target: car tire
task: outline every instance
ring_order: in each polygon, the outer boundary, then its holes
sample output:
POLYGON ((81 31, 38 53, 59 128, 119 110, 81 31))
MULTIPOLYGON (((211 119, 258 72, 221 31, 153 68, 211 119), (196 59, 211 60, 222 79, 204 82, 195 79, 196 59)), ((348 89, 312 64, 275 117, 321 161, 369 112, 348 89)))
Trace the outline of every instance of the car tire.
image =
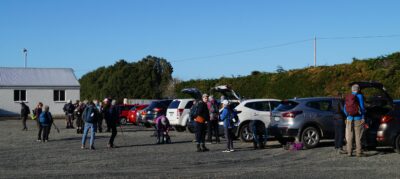
POLYGON ((123 117, 124 118, 120 118, 120 124, 122 125, 126 125, 127 123, 127 119, 123 117))
POLYGON ((394 145, 395 152, 400 153, 400 135, 398 135, 395 140, 394 144, 395 146, 394 145))
POLYGON ((240 128, 239 133, 239 137, 242 142, 252 142, 253 140, 253 136, 252 132, 251 132, 249 127, 249 123, 245 123, 247 124, 243 124, 240 128))
POLYGON ((305 147, 305 148, 310 149, 315 147, 319 144, 321 137, 319 131, 314 127, 308 127, 302 132, 301 136, 301 140, 303 143, 305 147))

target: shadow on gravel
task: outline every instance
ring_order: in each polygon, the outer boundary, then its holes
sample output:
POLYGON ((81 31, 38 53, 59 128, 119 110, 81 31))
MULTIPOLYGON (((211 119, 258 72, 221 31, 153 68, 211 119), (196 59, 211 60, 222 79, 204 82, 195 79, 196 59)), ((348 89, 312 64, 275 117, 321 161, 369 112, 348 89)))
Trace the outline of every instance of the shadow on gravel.
MULTIPOLYGON (((78 137, 73 137, 58 139, 51 139, 49 140, 53 142, 60 141, 71 141, 78 140, 78 141, 82 140, 82 136, 78 137)), ((109 136, 96 136, 96 139, 107 138, 109 138, 109 136)), ((88 140, 90 137, 90 135, 88 135, 88 140)))
POLYGON ((122 148, 137 147, 151 146, 164 145, 178 144, 183 143, 192 143, 192 141, 180 141, 176 142, 172 142, 171 144, 158 144, 154 143, 148 144, 138 144, 132 145, 118 146, 118 148, 122 148))

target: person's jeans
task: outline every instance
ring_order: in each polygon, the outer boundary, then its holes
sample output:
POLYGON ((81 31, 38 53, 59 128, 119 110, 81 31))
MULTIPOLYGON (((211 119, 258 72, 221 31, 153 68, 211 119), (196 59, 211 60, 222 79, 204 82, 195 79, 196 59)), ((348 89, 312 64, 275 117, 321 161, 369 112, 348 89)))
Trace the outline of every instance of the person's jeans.
POLYGON ((82 141, 82 145, 85 145, 86 141, 86 139, 89 129, 91 130, 90 142, 90 146, 93 146, 94 144, 95 136, 97 125, 92 123, 85 123, 84 132, 83 131, 82 141))
POLYGON ((197 144, 204 144, 205 142, 206 129, 206 125, 205 123, 201 123, 195 122, 196 131, 195 135, 196 133, 196 140, 197 144))
POLYGON ((224 128, 225 134, 227 141, 227 149, 233 149, 233 137, 234 139, 233 129, 231 128, 224 128))
POLYGON ((361 124, 361 120, 354 121, 348 120, 346 120, 346 135, 347 147, 347 151, 349 155, 352 153, 353 139, 353 132, 355 136, 356 150, 356 154, 358 155, 362 153, 361 139, 363 131, 363 125, 361 124), (352 124, 353 121, 353 126, 352 124))
POLYGON ((208 123, 207 127, 208 135, 207 140, 208 142, 212 142, 212 136, 214 135, 216 139, 216 143, 217 142, 221 141, 219 139, 219 127, 218 120, 210 120, 208 123))
POLYGON ((27 129, 26 123, 27 117, 28 116, 23 116, 21 117, 22 121, 23 129, 27 129))
POLYGON ((344 128, 345 124, 344 125, 344 120, 340 119, 336 119, 334 123, 335 127, 335 149, 341 149, 343 147, 344 133, 345 132, 344 128))
POLYGON ((114 140, 117 134, 117 126, 115 125, 111 125, 109 126, 111 130, 111 134, 112 133, 109 141, 109 145, 113 147, 114 147, 114 140))
POLYGON ((42 136, 43 134, 42 141, 47 141, 48 140, 49 130, 50 126, 46 125, 48 126, 43 126, 41 127, 43 131, 43 133, 42 136))
MULTIPOLYGON (((39 126, 38 135, 38 140, 41 140, 42 139, 43 125, 42 127, 39 123, 38 128, 39 126)), ((39 119, 38 118, 38 120, 39 120, 39 119)), ((43 140, 44 140, 44 139, 43 138, 43 140)))

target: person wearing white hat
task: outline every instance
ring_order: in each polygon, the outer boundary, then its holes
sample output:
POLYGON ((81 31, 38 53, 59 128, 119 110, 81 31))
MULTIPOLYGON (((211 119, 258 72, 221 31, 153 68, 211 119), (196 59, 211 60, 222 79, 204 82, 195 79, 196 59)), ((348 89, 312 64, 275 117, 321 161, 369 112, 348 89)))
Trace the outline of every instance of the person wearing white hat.
POLYGON ((224 130, 227 141, 227 149, 222 152, 232 152, 234 151, 233 144, 233 137, 234 139, 233 129, 235 128, 234 121, 235 117, 236 119, 236 112, 230 108, 229 103, 227 100, 223 100, 222 102, 223 106, 223 109, 220 115, 220 120, 223 121, 224 125, 224 130))

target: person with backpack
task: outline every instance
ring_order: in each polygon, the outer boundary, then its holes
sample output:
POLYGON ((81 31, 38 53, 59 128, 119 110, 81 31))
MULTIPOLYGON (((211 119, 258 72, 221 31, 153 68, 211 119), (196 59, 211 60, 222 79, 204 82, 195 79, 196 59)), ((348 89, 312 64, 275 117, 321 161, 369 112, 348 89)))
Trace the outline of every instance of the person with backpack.
POLYGON ((103 127, 102 128, 103 120, 104 118, 102 109, 103 107, 102 108, 102 103, 100 102, 96 99, 92 101, 94 102, 94 104, 98 110, 101 115, 99 117, 97 123, 97 128, 98 132, 102 133, 103 127))
POLYGON ((169 121, 165 115, 158 116, 155 120, 157 136, 157 144, 163 144, 167 143, 167 144, 171 143, 170 137, 169 135, 169 131, 171 127, 169 121))
POLYGON ((40 142, 42 141, 42 134, 43 130, 42 132, 43 129, 40 124, 39 119, 40 115, 42 112, 43 103, 41 102, 39 102, 36 107, 33 111, 35 118, 36 116, 36 121, 38 129, 38 137, 37 141, 40 142))
POLYGON ((262 121, 258 120, 251 120, 250 124, 250 128, 253 134, 253 147, 255 150, 258 149, 264 149, 265 147, 264 141, 265 142, 267 137, 266 133, 266 129, 265 125, 262 121))
POLYGON ((67 103, 64 105, 63 110, 65 112, 66 120, 66 128, 68 129, 72 128, 73 130, 74 126, 73 128, 74 112, 75 108, 73 104, 72 105, 72 101, 70 98, 67 103))
POLYGON ((210 120, 207 125, 208 133, 207 131, 208 135, 207 142, 211 144, 212 142, 212 136, 214 135, 216 139, 216 143, 220 143, 219 134, 219 126, 218 122, 219 116, 219 111, 217 103, 213 96, 210 96, 209 99, 208 103, 207 101, 207 106, 209 110, 210 116, 210 120))
POLYGON ((222 152, 234 152, 233 143, 234 135, 233 130, 236 126, 235 125, 237 119, 237 115, 235 111, 229 106, 229 102, 227 100, 223 100, 225 101, 222 101, 223 109, 220 115, 220 120, 223 121, 224 126, 224 130, 227 141, 227 149, 222 152))
POLYGON ((361 157, 363 156, 362 151, 361 139, 365 122, 365 113, 364 100, 364 96, 361 94, 359 85, 355 84, 351 86, 352 93, 347 95, 346 95, 343 110, 346 116, 346 132, 347 150, 347 154, 348 156, 352 156, 353 137, 353 132, 355 136, 356 150, 356 155, 357 157, 361 157))
MULTIPOLYGON (((49 106, 45 105, 44 110, 39 116, 39 120, 40 126, 43 132, 42 140, 40 141, 44 142, 48 142, 49 130, 53 122, 53 118, 50 112, 49 111, 49 106)), ((39 134, 40 136, 40 133, 39 134)))
POLYGON ((26 121, 28 117, 29 113, 30 115, 30 110, 28 106, 23 102, 21 102, 21 110, 20 117, 22 121, 23 129, 21 130, 25 131, 29 130, 28 129, 26 125, 26 121))
POLYGON ((208 96, 207 94, 203 94, 202 96, 202 100, 200 100, 196 102, 196 106, 192 109, 193 111, 192 117, 194 118, 195 124, 195 132, 196 140, 197 152, 205 152, 210 150, 205 146, 206 126, 206 122, 208 122, 210 117, 209 111, 207 105, 208 100, 208 96))
POLYGON ((97 121, 100 116, 100 114, 96 107, 92 101, 90 101, 83 111, 82 117, 85 122, 84 129, 82 137, 82 142, 81 149, 85 149, 87 135, 90 128, 91 131, 90 142, 90 148, 91 150, 95 150, 94 144, 95 136, 97 125, 97 121))
POLYGON ((117 147, 114 145, 114 140, 117 134, 117 125, 119 121, 119 110, 117 105, 116 104, 116 100, 110 100, 110 99, 107 101, 112 101, 110 106, 106 108, 105 109, 105 118, 109 127, 111 131, 111 136, 107 145, 108 148, 113 148, 117 147))

